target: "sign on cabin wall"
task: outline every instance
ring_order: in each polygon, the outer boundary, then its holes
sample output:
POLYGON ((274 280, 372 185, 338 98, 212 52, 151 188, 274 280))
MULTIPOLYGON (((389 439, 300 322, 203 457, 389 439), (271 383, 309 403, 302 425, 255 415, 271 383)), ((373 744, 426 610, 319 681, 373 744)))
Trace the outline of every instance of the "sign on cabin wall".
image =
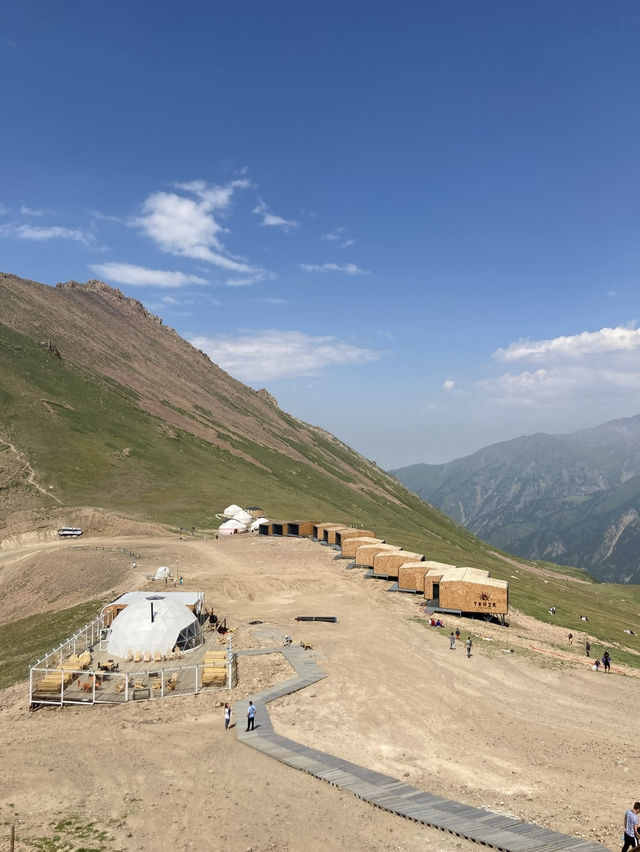
POLYGON ((497 609, 497 600, 492 600, 492 596, 488 592, 484 592, 480 594, 479 599, 473 601, 474 608, 481 609, 497 609))

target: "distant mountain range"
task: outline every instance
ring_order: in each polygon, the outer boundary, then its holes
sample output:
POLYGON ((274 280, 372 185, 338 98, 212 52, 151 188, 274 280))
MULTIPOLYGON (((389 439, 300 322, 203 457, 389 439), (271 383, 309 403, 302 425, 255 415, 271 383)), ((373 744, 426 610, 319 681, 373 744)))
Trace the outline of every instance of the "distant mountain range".
POLYGON ((417 464, 392 471, 408 488, 480 537, 500 548, 533 560, 548 560, 585 569, 595 577, 611 582, 640 583, 640 414, 565 435, 536 434, 488 446, 471 455, 441 465, 417 464))

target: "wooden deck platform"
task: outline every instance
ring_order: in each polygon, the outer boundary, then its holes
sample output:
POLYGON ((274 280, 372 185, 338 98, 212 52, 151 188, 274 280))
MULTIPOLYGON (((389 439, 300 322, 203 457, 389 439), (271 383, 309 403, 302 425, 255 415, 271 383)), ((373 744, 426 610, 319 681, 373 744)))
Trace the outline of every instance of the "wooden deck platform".
POLYGON ((603 852, 605 847, 592 841, 575 838, 483 809, 470 806, 429 794, 392 777, 365 768, 329 754, 303 745, 276 733, 267 711, 267 705, 270 701, 311 685, 327 676, 301 647, 292 645, 269 649, 238 651, 238 655, 282 653, 297 672, 297 676, 267 689, 252 698, 256 707, 256 730, 246 733, 243 722, 246 717, 247 701, 235 702, 234 711, 238 722, 236 728, 238 739, 243 743, 289 766, 303 771, 359 797, 384 810, 504 852, 603 852))

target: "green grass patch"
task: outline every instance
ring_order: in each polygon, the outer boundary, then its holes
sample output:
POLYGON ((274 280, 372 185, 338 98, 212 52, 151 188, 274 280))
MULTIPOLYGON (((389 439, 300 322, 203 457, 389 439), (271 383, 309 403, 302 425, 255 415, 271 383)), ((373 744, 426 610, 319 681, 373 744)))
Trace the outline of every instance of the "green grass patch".
POLYGON ((51 832, 48 836, 37 838, 30 841, 31 846, 40 852, 107 852, 111 847, 112 837, 94 821, 87 821, 76 815, 71 815, 50 824, 51 832))
POLYGON ((68 609, 29 616, 0 626, 0 690, 28 677, 29 666, 97 616, 106 599, 97 599, 68 609))

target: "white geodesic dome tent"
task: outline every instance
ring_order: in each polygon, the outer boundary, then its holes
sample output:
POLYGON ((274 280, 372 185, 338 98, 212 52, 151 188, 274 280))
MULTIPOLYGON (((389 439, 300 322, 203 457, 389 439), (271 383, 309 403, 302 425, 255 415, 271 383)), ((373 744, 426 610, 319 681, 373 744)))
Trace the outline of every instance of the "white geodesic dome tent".
POLYGON ((201 626, 195 614, 186 606, 171 598, 150 594, 130 604, 113 619, 107 650, 115 656, 123 658, 131 651, 150 652, 158 651, 163 653, 175 647, 186 650, 199 646, 204 640, 201 626))

